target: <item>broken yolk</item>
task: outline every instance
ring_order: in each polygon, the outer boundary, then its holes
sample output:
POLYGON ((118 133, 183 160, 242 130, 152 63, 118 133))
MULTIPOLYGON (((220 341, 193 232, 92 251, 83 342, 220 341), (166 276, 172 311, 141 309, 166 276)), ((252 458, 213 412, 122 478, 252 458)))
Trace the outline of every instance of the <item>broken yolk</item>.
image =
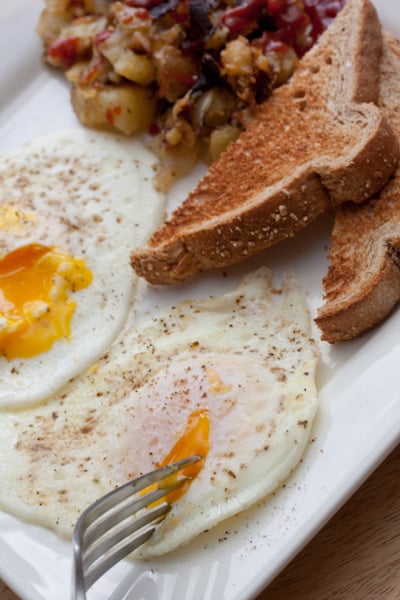
POLYGON ((46 351, 61 337, 69 338, 71 321, 77 303, 69 297, 69 293, 86 287, 92 282, 92 275, 82 259, 70 256, 54 248, 38 244, 29 244, 11 252, 0 259, 0 354, 5 356, 10 360, 16 358, 28 358, 46 351))
POLYGON ((162 483, 154 484, 144 489, 143 494, 148 492, 154 489, 167 486, 173 483, 183 476, 187 478, 183 485, 179 488, 171 492, 161 499, 150 506, 154 506, 166 500, 171 503, 184 495, 192 482, 198 475, 203 467, 205 459, 208 453, 210 446, 209 433, 210 435, 210 423, 208 410, 204 409, 193 411, 189 417, 184 432, 161 463, 160 467, 171 464, 179 460, 193 456, 200 456, 200 460, 180 471, 163 480, 162 483))

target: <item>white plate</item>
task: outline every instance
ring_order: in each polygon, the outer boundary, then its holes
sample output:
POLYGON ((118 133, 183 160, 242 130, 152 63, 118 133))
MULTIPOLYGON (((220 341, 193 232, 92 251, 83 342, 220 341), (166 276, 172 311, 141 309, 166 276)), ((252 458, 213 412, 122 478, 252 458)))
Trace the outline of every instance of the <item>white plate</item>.
MULTIPOLYGON (((183 550, 147 564, 121 563, 94 587, 89 597, 98 600, 140 599, 155 600, 243 600, 255 597, 332 515, 400 440, 400 389, 398 382, 400 312, 396 311, 383 325, 361 339, 333 348, 321 343, 322 359, 318 375, 321 407, 304 461, 282 489, 271 498, 199 538, 183 550)), ((15 0, 0 6, 0 154, 38 134, 78 126, 69 104, 68 83, 40 64, 41 44, 34 31, 42 0, 15 0)), ((69 596, 71 561, 71 547, 47 530, 25 524, 0 512, 0 576, 24 600, 66 600, 69 596)), ((322 219, 292 242, 284 244, 237 268, 228 270, 227 278, 218 272, 192 281, 179 287, 152 291, 146 299, 154 305, 164 305, 185 297, 201 296, 233 287, 241 273, 262 263, 268 264, 278 278, 287 267, 294 267, 299 273, 313 314, 321 299, 321 280, 326 268, 325 249, 329 236, 330 220, 322 219)), ((400 16, 397 0, 375 0, 384 25, 400 35, 400 16)), ((180 198, 194 181, 185 181, 176 191, 180 198)))

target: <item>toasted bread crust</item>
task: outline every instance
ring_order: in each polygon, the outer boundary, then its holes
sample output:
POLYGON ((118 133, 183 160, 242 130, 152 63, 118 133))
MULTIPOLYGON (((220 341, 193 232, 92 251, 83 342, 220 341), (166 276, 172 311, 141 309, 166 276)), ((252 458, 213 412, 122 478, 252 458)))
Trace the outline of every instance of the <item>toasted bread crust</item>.
MULTIPOLYGON (((322 331, 322 339, 332 343, 353 339, 382 321, 393 309, 400 299, 400 167, 379 195, 360 206, 342 206, 336 212, 329 258, 331 263, 327 274, 323 282, 325 294, 325 304, 319 309, 316 322, 322 331)), ((381 69, 381 94, 378 102, 400 137, 400 116, 398 112, 398 99, 400 95, 400 43, 389 34, 386 34, 381 69)))
MULTIPOLYGON (((389 257, 391 252, 390 246, 388 246, 388 254, 380 262, 379 268, 375 270, 375 276, 370 278, 369 285, 356 295, 340 305, 326 307, 315 320, 322 331, 321 339, 330 343, 349 341, 368 331, 380 323, 390 314, 400 298, 400 270, 396 263, 391 261, 389 257)), ((400 238, 396 243, 396 254, 400 253, 400 238)))
POLYGON ((153 256, 143 252, 139 263, 133 263, 137 272, 143 268, 142 274, 149 281, 154 284, 179 282, 191 273, 206 269, 230 264, 233 251, 235 260, 243 260, 264 248, 267 239, 271 237, 276 241, 290 237, 325 210, 329 203, 329 198, 316 176, 303 170, 296 179, 292 180, 284 190, 277 189, 275 193, 268 195, 268 204, 261 202, 251 207, 246 211, 245 222, 243 216, 239 210, 236 216, 230 215, 225 219, 220 219, 217 226, 211 226, 203 229, 201 237, 194 231, 186 231, 171 243, 157 248, 157 272, 152 275, 153 256))
POLYGON ((375 9, 369 0, 350 0, 317 44, 303 59, 291 81, 277 90, 273 96, 262 105, 247 129, 210 168, 208 173, 167 222, 153 234, 146 247, 134 250, 131 260, 134 270, 153 284, 174 284, 201 270, 233 264, 295 234, 329 207, 346 201, 361 202, 381 188, 393 172, 397 164, 399 151, 397 138, 379 109, 372 104, 379 95, 379 69, 382 41, 380 25, 375 9))

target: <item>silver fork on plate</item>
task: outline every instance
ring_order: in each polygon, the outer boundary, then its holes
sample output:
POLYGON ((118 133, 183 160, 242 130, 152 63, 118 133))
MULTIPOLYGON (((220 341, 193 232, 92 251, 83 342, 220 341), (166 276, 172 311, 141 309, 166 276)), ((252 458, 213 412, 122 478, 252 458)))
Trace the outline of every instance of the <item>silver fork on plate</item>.
POLYGON ((75 527, 73 537, 73 557, 72 600, 86 600, 86 592, 102 575, 123 558, 150 538, 159 522, 163 520, 170 509, 170 504, 166 501, 151 507, 150 505, 166 496, 170 492, 181 487, 189 479, 183 474, 169 482, 164 480, 201 459, 197 456, 192 456, 158 469, 125 484, 102 497, 87 508, 80 517, 75 527), (142 490, 155 483, 161 484, 156 489, 140 494, 142 490))

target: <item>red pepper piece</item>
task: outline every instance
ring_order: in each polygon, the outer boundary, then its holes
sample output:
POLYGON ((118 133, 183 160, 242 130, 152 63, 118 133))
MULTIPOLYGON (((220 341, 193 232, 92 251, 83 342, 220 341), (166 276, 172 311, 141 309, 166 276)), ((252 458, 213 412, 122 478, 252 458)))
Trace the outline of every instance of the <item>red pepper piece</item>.
POLYGON ((283 12, 286 8, 287 4, 287 0, 268 0, 268 13, 271 15, 275 15, 283 12))
POLYGON ((309 16, 312 24, 312 29, 310 34, 314 42, 319 36, 328 26, 344 6, 346 0, 304 0, 304 7, 306 12, 309 16))
POLYGON ((110 29, 105 29, 101 31, 96 35, 94 42, 95 47, 98 48, 103 43, 112 35, 113 31, 110 29))
POLYGON ((230 31, 231 34, 237 34, 246 31, 251 30, 253 26, 253 23, 257 22, 263 9, 267 9, 268 0, 247 0, 242 4, 234 8, 228 10, 223 13, 220 19, 220 24, 227 27, 230 31))
POLYGON ((56 40, 49 46, 48 55, 53 61, 57 63, 65 69, 69 68, 76 62, 78 55, 79 39, 76 37, 67 37, 65 38, 60 38, 56 40))
POLYGON ((147 10, 149 10, 155 6, 156 6, 160 4, 165 0, 125 0, 125 4, 128 6, 136 8, 144 8, 147 10))

